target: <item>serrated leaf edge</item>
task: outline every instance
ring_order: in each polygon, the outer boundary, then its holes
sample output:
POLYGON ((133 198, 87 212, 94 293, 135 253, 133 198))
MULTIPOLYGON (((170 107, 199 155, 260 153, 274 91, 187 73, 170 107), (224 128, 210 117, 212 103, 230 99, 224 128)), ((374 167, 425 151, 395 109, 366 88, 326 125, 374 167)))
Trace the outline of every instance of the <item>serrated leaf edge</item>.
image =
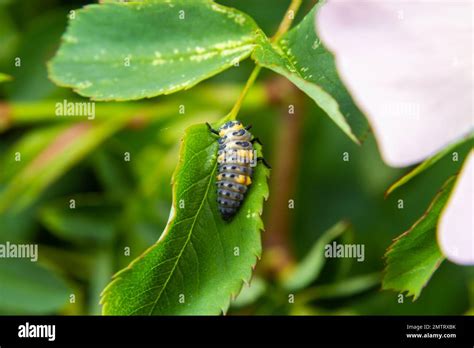
MULTIPOLYGON (((176 212, 177 196, 175 183, 176 177, 184 165, 185 161, 182 155, 185 147, 184 139, 195 125, 185 130, 185 134, 183 138, 179 152, 179 160, 172 177, 172 205, 168 222, 158 241, 145 250, 142 254, 135 259, 126 267, 116 273, 112 276, 112 280, 104 289, 101 294, 100 304, 102 305, 102 314, 107 316, 107 298, 111 289, 120 282, 122 274, 132 270, 135 264, 140 261, 143 257, 154 249, 164 239, 172 225, 176 217, 175 210, 176 212)), ((228 299, 224 305, 219 307, 218 311, 225 315, 233 298, 235 298, 242 290, 244 283, 249 283, 251 279, 257 262, 261 256, 261 247, 259 252, 254 255, 254 260, 252 263, 250 274, 248 278, 242 278, 235 291, 231 291, 228 299)), ((258 228, 259 233, 264 232, 264 225, 261 216, 263 212, 263 203, 258 214, 260 228, 258 228)), ((266 194, 262 200, 267 201, 269 195, 268 192, 268 186, 267 179, 264 184, 267 186, 266 194)), ((265 179, 269 178, 269 172, 267 171, 265 175, 265 179)), ((215 169, 214 167, 213 172, 217 169, 217 161, 216 159, 215 169)), ((210 177, 210 182, 212 182, 212 174, 210 177)), ((175 266, 178 262, 180 257, 178 257, 175 266)), ((261 147, 257 149, 261 152, 261 147)), ((173 272, 172 270, 170 277, 173 272)), ((165 284, 163 288, 167 285, 165 284)))
POLYGON ((404 232, 400 235, 393 239, 392 243, 387 249, 383 257, 385 261, 385 266, 382 272, 383 277, 382 286, 382 290, 392 290, 397 291, 400 293, 407 293, 406 297, 413 296, 413 302, 420 296, 422 290, 427 284, 436 270, 439 268, 440 264, 444 261, 445 257, 444 256, 437 262, 433 268, 430 276, 419 290, 420 291, 414 291, 411 289, 400 289, 390 286, 385 286, 385 278, 388 272, 388 268, 390 267, 389 258, 395 246, 396 246, 400 239, 406 236, 420 223, 425 219, 432 210, 437 201, 451 183, 457 176, 453 176, 448 179, 438 191, 430 203, 429 207, 425 211, 421 216, 408 230, 404 232))

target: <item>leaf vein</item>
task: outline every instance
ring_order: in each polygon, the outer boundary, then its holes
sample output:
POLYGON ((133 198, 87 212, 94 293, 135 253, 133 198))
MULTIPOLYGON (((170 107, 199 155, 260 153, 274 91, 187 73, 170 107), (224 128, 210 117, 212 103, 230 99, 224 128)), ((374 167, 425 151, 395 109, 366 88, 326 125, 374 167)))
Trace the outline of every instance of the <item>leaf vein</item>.
MULTIPOLYGON (((152 308, 150 310, 149 315, 152 315, 161 296, 172 276, 178 264, 181 257, 191 238, 192 232, 194 228, 197 218, 201 211, 208 194, 211 184, 212 180, 212 176, 215 172, 217 167, 217 162, 216 160, 214 167, 209 176, 210 179, 207 186, 206 191, 199 207, 196 213, 193 218, 195 218, 191 226, 186 240, 178 255, 175 263, 170 273, 161 290, 158 294, 156 299, 153 304, 152 308)), ((186 162, 190 164, 190 161, 186 162)), ((212 145, 211 143, 208 147, 212 145)), ((201 150, 202 151, 205 149, 201 150)))

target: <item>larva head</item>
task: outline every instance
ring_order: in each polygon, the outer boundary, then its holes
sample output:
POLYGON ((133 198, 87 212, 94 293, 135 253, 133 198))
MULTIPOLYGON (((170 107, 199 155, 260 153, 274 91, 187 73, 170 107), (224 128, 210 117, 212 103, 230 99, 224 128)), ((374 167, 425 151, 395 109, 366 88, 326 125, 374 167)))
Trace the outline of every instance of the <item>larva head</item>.
POLYGON ((229 121, 225 123, 219 128, 219 134, 221 137, 227 134, 227 133, 236 131, 244 128, 241 122, 239 121, 229 121))

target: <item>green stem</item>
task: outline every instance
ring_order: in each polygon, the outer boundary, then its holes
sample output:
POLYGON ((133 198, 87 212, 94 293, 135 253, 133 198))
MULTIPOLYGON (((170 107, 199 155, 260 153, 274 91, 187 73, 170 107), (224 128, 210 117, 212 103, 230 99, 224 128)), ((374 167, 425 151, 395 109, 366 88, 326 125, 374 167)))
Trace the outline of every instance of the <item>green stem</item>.
MULTIPOLYGON (((302 0, 292 0, 281 22, 277 31, 270 41, 275 42, 283 35, 287 32, 291 25, 296 14, 301 6, 302 0)), ((238 99, 234 105, 232 109, 225 119, 228 120, 235 120, 241 108, 243 102, 248 92, 254 83, 261 69, 261 66, 257 65, 253 70, 246 83, 238 99)))
POLYGON ((237 115, 239 112, 243 102, 248 92, 254 83, 262 67, 257 65, 253 70, 246 83, 246 84, 239 97, 228 116, 226 118, 230 120, 235 120, 237 115))
POLYGON ((274 35, 271 40, 272 42, 276 42, 287 32, 291 25, 302 3, 302 0, 292 0, 292 1, 286 12, 284 17, 280 24, 278 29, 276 33, 274 35))

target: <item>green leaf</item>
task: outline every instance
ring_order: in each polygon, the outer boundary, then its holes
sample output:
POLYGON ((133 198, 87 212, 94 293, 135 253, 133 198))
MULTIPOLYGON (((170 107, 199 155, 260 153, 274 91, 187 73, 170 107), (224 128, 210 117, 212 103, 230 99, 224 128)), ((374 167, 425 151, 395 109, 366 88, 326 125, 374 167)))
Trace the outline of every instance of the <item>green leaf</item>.
POLYGON ((232 303, 232 307, 241 308, 250 305, 254 303, 264 294, 267 289, 267 285, 264 279, 255 276, 252 280, 251 284, 244 286, 242 290, 236 299, 232 303))
POLYGON ((391 289, 402 292, 406 291, 408 296, 413 296, 413 301, 418 298, 423 288, 444 259, 444 258, 437 244, 436 235, 436 230, 437 224, 440 214, 448 199, 450 193, 455 181, 455 177, 448 179, 434 199, 425 213, 410 229, 398 237, 388 249, 385 256, 387 264, 385 270, 382 286, 383 289, 391 289))
POLYGON ((119 216, 119 207, 104 200, 104 198, 95 194, 79 195, 69 197, 43 205, 40 211, 40 220, 49 231, 60 238, 77 243, 82 244, 89 243, 101 245, 112 242, 116 234, 118 227, 116 222, 119 216), (75 203, 74 209, 70 209, 70 199, 74 199, 75 203), (100 210, 100 214, 96 213, 100 210))
POLYGON ((272 44, 264 38, 261 39, 252 56, 257 63, 286 77, 316 102, 321 109, 356 143, 360 143, 365 137, 369 128, 367 121, 342 83, 337 72, 333 55, 323 46, 316 33, 314 22, 315 12, 322 6, 323 2, 319 2, 306 16, 301 23, 284 35, 278 43, 272 44))
POLYGON ((192 87, 201 81, 214 75, 232 66, 237 62, 247 57, 253 50, 258 27, 250 17, 236 10, 217 4, 210 0, 181 0, 161 1, 157 0, 140 3, 110 3, 99 5, 91 5, 77 11, 76 18, 71 20, 60 48, 50 64, 50 78, 59 85, 74 88, 79 94, 99 100, 131 100, 167 94, 192 87))
MULTIPOLYGON (((127 114, 122 114, 110 120, 98 123, 86 122, 81 122, 68 127, 53 127, 51 134, 58 134, 51 138, 47 138, 48 143, 31 161, 21 164, 21 168, 15 176, 9 181, 4 190, 0 192, 0 213, 8 209, 16 211, 23 209, 37 199, 40 193, 67 170, 109 137, 125 125, 129 118, 127 114), (62 131, 57 133, 58 128, 62 131)), ((13 155, 4 164, 15 168, 20 162, 16 161, 13 155)), ((32 145, 28 144, 27 148, 37 151, 36 142, 43 144, 45 139, 35 139, 32 145)))
POLYGON ((227 310, 231 297, 235 297, 240 291, 243 281, 248 282, 251 276, 252 269, 261 253, 260 231, 264 227, 260 217, 263 206, 263 201, 268 195, 267 179, 269 172, 262 164, 256 167, 253 181, 240 210, 231 222, 224 221, 219 214, 216 201, 217 141, 204 124, 187 128, 181 149, 179 162, 173 177, 173 204, 168 224, 159 241, 123 270, 115 275, 114 279, 102 293, 103 314, 123 315, 218 314, 227 310))
POLYGON ((20 36, 16 26, 17 21, 13 19, 12 11, 10 11, 5 7, 0 4, 0 48, 1 46, 0 55, 0 66, 5 67, 11 67, 15 56, 18 43, 20 36))
POLYGON ((2 73, 0 73, 0 83, 4 82, 9 81, 13 78, 12 77, 6 74, 2 73))
POLYGON ((381 276, 379 272, 356 276, 338 281, 333 283, 318 286, 305 290, 298 296, 298 300, 303 303, 316 300, 327 299, 334 299, 353 296, 369 290, 380 284, 381 276))
POLYGON ((28 259, 1 259, 0 276, 0 313, 7 314, 53 314, 67 305, 71 290, 63 280, 50 270, 28 259))
POLYGON ((6 93, 10 102, 15 101, 30 101, 48 98, 58 99, 60 89, 48 79, 46 62, 51 58, 53 52, 57 49, 60 38, 66 26, 67 19, 63 10, 55 10, 51 11, 46 11, 28 20, 28 25, 26 29, 19 38, 19 43, 18 47, 15 51, 15 57, 21 57, 22 61, 21 68, 16 67, 10 71, 13 76, 13 81, 6 86, 6 93))
POLYGON ((0 172, 0 182, 3 183, 13 179, 25 168, 28 163, 33 161, 38 154, 56 137, 60 134, 65 131, 66 127, 62 126, 55 125, 51 126, 33 129, 24 135, 4 152, 0 154, 0 164, 2 169, 0 172))
POLYGON ((311 249, 306 257, 300 262, 289 276, 283 282, 283 287, 288 290, 293 291, 304 288, 317 279, 325 263, 326 259, 324 255, 325 246, 340 236, 346 231, 348 230, 349 224, 343 221, 337 224, 325 232, 317 241, 311 249))
MULTIPOLYGON (((34 207, 24 210, 18 213, 13 213, 9 212, 0 214, 0 243, 8 241, 12 242, 27 241, 33 240, 38 229, 34 207)), ((0 185, 0 192, 2 188, 0 185)))
POLYGON ((107 250, 106 252, 102 252, 95 256, 94 261, 95 266, 93 270, 92 275, 90 279, 89 292, 91 294, 88 305, 88 313, 94 315, 101 315, 101 308, 99 302, 100 295, 104 287, 108 284, 109 280, 113 273, 114 258, 111 250, 107 250))
POLYGON ((120 200, 126 199, 134 189, 134 180, 130 173, 130 169, 128 167, 128 163, 123 160, 123 154, 128 151, 125 150, 118 155, 113 154, 103 148, 101 148, 95 152, 91 158, 94 166, 95 173, 97 177, 108 196, 115 199, 120 200))
POLYGON ((41 253, 41 259, 52 265, 56 268, 60 268, 65 273, 76 279, 86 282, 91 279, 91 275, 96 267, 96 259, 92 258, 90 249, 87 248, 81 252, 77 250, 64 249, 64 244, 58 247, 44 244, 40 244, 39 249, 41 253))
POLYGON ((389 195, 395 190, 408 182, 416 176, 424 171, 429 168, 444 157, 451 152, 456 148, 466 143, 474 141, 474 132, 463 138, 463 139, 448 146, 433 156, 429 158, 417 166, 399 179, 389 187, 385 193, 385 198, 389 195))
POLYGON ((0 171, 0 182, 7 179, 4 190, 0 190, 0 214, 6 210, 19 211, 34 202, 45 189, 74 165, 99 146, 107 139, 126 126, 135 115, 139 115, 144 121, 152 117, 167 117, 176 110, 169 104, 161 104, 157 107, 145 106, 139 109, 132 109, 126 108, 122 111, 118 111, 115 117, 107 118, 103 121, 96 120, 77 122, 72 125, 65 125, 49 127, 44 130, 45 137, 42 129, 35 131, 33 136, 28 136, 27 141, 19 141, 18 148, 15 144, 3 159, 2 164, 7 168, 5 177, 0 171), (17 161, 15 155, 16 151, 21 153, 21 161, 17 161), (26 149, 26 153, 19 152, 22 146, 26 149))

